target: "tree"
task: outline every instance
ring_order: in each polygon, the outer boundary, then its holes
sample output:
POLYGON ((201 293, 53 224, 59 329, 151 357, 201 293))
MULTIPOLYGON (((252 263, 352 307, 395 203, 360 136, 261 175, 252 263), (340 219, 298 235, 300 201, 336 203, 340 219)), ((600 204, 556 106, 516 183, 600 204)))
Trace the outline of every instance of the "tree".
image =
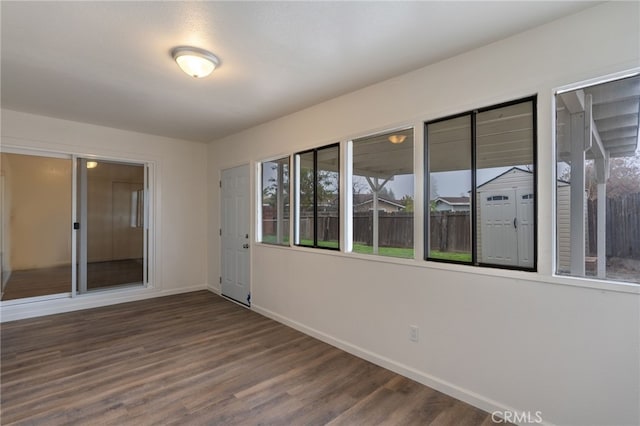
MULTIPOLYGON (((337 173, 332 171, 320 170, 317 173, 317 201, 318 205, 327 205, 334 201, 336 197, 339 183, 337 173)), ((299 192, 301 209, 312 209, 314 202, 314 178, 313 169, 309 168, 301 168, 300 173, 299 192)))
POLYGON ((438 189, 437 181, 435 177, 432 173, 429 178, 430 190, 430 198, 433 199, 437 198, 439 196, 438 189))
POLYGON ((367 182, 362 177, 358 176, 353 176, 352 183, 352 193, 355 195, 363 193, 370 193, 370 188, 367 182))
MULTIPOLYGON (((640 193, 640 153, 637 152, 633 157, 614 158, 609 161, 609 178, 607 181, 607 198, 618 198, 626 194, 633 193, 640 193)), ((595 165, 593 160, 588 160, 585 165, 585 188, 589 200, 597 199, 597 184, 594 169, 595 165)), ((570 182, 571 178, 571 168, 566 168, 559 174, 558 179, 565 181, 570 182)))
POLYGON ((409 195, 404 195, 400 202, 405 208, 404 209, 405 212, 414 212, 414 198, 409 195))
MULTIPOLYGON (((278 167, 278 163, 273 161, 270 165, 271 172, 269 177, 265 183, 263 180, 262 199, 262 203, 274 206, 276 205, 278 187, 277 183, 278 167)), ((282 190, 282 196, 285 200, 285 204, 288 204, 289 192, 289 181, 288 164, 284 163, 283 166, 283 180, 284 184, 282 190)), ((263 172, 263 178, 265 177, 263 172)))
POLYGON ((624 195, 632 193, 640 193, 640 154, 636 153, 634 157, 617 158, 610 160, 610 175, 607 184, 607 198, 618 198, 624 195))
POLYGON ((386 186, 384 186, 378 193, 379 198, 383 198, 387 200, 393 201, 396 200, 395 195, 392 189, 386 186))

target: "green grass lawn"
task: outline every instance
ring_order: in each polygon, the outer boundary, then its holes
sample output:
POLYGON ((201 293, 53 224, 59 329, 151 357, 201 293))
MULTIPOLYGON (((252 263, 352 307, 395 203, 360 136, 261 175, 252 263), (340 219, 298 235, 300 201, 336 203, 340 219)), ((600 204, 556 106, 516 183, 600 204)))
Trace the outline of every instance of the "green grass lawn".
POLYGON ((471 253, 448 252, 432 251, 428 254, 430 258, 437 259, 448 260, 462 262, 471 262, 471 253))
MULTIPOLYGON (((271 244, 278 244, 277 241, 277 236, 273 235, 263 235, 262 242, 262 243, 271 244)), ((282 245, 289 245, 289 237, 284 235, 282 245)))
MULTIPOLYGON (((413 258, 414 254, 414 250, 410 248, 379 247, 378 255, 403 258, 413 258)), ((353 252, 363 254, 373 254, 373 247, 357 243, 353 243, 353 252)), ((318 246, 328 248, 339 248, 339 241, 318 241, 318 246)), ((301 246, 312 246, 312 241, 310 240, 301 240, 301 246)))
MULTIPOLYGON (((408 258, 410 259, 414 257, 414 248, 379 247, 378 255, 402 258, 408 258)), ((353 252, 363 254, 373 254, 373 247, 364 244, 354 243, 353 246, 353 252)), ((318 241, 318 247, 339 249, 339 241, 318 241)), ((268 244, 276 244, 276 236, 266 235, 263 238, 262 242, 268 244)), ((313 241, 309 239, 304 239, 300 241, 300 246, 313 246, 313 241)), ((289 241, 288 237, 284 237, 283 245, 288 245, 289 241)))
MULTIPOLYGON (((379 247, 378 251, 378 255, 386 256, 412 259, 414 256, 414 248, 406 248, 384 247, 379 247)), ((353 252, 357 253, 366 254, 373 254, 373 247, 364 244, 354 243, 353 246, 353 252)))

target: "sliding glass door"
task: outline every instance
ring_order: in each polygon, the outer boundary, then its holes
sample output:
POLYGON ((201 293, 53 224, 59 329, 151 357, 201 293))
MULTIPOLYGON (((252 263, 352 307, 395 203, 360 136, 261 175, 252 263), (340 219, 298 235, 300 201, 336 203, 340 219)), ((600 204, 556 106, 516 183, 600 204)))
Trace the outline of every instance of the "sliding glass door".
POLYGON ((65 297, 119 287, 143 286, 147 283, 148 233, 148 165, 98 159, 74 158, 70 155, 44 154, 18 151, 0 153, 0 279, 3 301, 39 297, 65 297))
POLYGON ((27 155, 2 152, 0 156, 0 252, 2 295, 2 301, 53 295, 72 292, 72 239, 70 229, 72 210, 72 160, 70 156, 62 157, 50 157, 35 155, 27 155))
POLYGON ((145 166, 141 164, 133 164, 80 158, 77 163, 78 171, 77 221, 76 223, 78 243, 78 292, 83 293, 126 285, 141 285, 146 282, 146 265, 145 186, 145 166))

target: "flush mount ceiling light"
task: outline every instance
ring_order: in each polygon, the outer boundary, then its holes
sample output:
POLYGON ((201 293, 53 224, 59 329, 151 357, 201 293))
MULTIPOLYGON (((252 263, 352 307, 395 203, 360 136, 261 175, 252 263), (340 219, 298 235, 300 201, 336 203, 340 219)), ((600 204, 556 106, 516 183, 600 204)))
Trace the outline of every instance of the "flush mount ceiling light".
POLYGON ((215 68, 220 64, 220 59, 210 52, 203 49, 192 47, 181 46, 173 49, 171 53, 173 58, 185 73, 195 78, 202 78, 207 76, 212 73, 215 68))
POLYGON ((407 137, 406 135, 397 135, 393 134, 395 135, 390 135, 388 138, 389 141, 394 144, 399 144, 404 142, 407 137))

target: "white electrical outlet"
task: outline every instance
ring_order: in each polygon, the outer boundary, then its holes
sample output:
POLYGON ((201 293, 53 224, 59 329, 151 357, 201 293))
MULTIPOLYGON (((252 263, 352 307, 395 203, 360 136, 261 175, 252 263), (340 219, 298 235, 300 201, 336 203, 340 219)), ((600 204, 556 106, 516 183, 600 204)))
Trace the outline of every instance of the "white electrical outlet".
POLYGON ((419 330, 418 326, 414 325, 410 325, 409 328, 409 340, 413 342, 418 342, 419 340, 419 330))

